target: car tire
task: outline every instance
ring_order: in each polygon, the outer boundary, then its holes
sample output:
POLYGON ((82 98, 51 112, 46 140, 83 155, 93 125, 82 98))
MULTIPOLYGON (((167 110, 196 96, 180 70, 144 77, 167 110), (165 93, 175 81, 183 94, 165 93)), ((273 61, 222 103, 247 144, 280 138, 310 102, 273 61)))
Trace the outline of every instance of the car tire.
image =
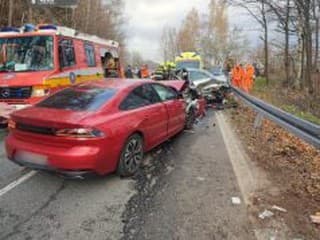
POLYGON ((144 154, 143 147, 143 138, 138 134, 134 134, 129 137, 124 146, 121 152, 121 153, 118 165, 117 173, 122 177, 128 177, 132 176, 136 173, 140 166, 143 159, 144 154))

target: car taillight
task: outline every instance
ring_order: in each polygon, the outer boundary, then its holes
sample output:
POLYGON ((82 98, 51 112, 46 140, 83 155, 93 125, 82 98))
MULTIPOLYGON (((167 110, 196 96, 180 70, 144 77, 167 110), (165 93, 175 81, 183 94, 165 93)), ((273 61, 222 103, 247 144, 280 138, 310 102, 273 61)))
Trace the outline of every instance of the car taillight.
POLYGON ((80 138, 100 138, 105 136, 104 133, 99 130, 92 128, 77 128, 73 129, 61 129, 56 131, 55 134, 56 136, 61 137, 80 138))

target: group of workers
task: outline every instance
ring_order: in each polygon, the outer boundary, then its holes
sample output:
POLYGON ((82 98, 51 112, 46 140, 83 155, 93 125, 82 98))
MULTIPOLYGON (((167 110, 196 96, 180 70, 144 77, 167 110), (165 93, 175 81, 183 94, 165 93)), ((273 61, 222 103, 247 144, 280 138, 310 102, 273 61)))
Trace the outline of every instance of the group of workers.
POLYGON ((132 69, 131 65, 128 65, 126 70, 125 73, 125 77, 131 79, 136 77, 139 78, 148 78, 150 77, 150 73, 149 70, 148 65, 145 64, 141 66, 141 68, 136 67, 135 69, 132 69))
POLYGON ((241 64, 239 64, 235 66, 234 67, 231 71, 231 73, 232 85, 241 89, 246 92, 250 92, 252 90, 254 82, 255 73, 255 69, 252 64, 247 64, 245 67, 241 64))
POLYGON ((174 62, 170 62, 168 61, 159 65, 154 73, 154 79, 159 80, 171 80, 175 79, 174 77, 176 73, 176 65, 174 62))

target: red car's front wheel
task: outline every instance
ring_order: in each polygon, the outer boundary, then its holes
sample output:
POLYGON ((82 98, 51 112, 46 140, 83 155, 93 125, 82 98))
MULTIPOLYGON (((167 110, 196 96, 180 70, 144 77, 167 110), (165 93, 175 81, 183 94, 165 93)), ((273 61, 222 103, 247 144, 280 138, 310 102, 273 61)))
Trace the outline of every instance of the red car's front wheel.
POLYGON ((127 177, 134 175, 137 171, 138 170, 143 159, 144 154, 143 149, 143 141, 142 137, 138 134, 133 134, 135 135, 130 136, 127 141, 121 152, 121 154, 118 166, 118 173, 120 176, 127 177))

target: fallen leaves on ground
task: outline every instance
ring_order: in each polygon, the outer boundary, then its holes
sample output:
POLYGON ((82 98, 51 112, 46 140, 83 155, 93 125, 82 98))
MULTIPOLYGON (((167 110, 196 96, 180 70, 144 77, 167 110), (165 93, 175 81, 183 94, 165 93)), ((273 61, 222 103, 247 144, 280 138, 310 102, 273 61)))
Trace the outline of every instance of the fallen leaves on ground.
POLYGON ((270 189, 262 189, 255 193, 253 199, 251 209, 256 216, 263 207, 269 207, 275 204, 285 208, 289 214, 284 217, 287 225, 295 232, 309 237, 306 239, 314 239, 314 236, 319 236, 320 230, 319 224, 312 224, 310 217, 316 212, 320 211, 320 151, 291 134, 287 131, 268 120, 264 119, 260 128, 254 129, 254 122, 257 114, 249 108, 241 104, 238 108, 231 111, 231 118, 236 130, 252 161, 256 162, 258 166, 264 169, 272 185, 270 189), (274 187, 280 190, 279 194, 272 194, 274 187))
POLYGON ((242 136, 244 136, 248 149, 258 162, 262 163, 264 167, 288 173, 288 171, 291 178, 290 182, 293 191, 299 194, 309 194, 318 201, 320 201, 320 151, 311 146, 270 121, 265 119, 260 129, 254 129, 253 127, 256 114, 248 108, 241 106, 233 112, 232 116, 242 136))

